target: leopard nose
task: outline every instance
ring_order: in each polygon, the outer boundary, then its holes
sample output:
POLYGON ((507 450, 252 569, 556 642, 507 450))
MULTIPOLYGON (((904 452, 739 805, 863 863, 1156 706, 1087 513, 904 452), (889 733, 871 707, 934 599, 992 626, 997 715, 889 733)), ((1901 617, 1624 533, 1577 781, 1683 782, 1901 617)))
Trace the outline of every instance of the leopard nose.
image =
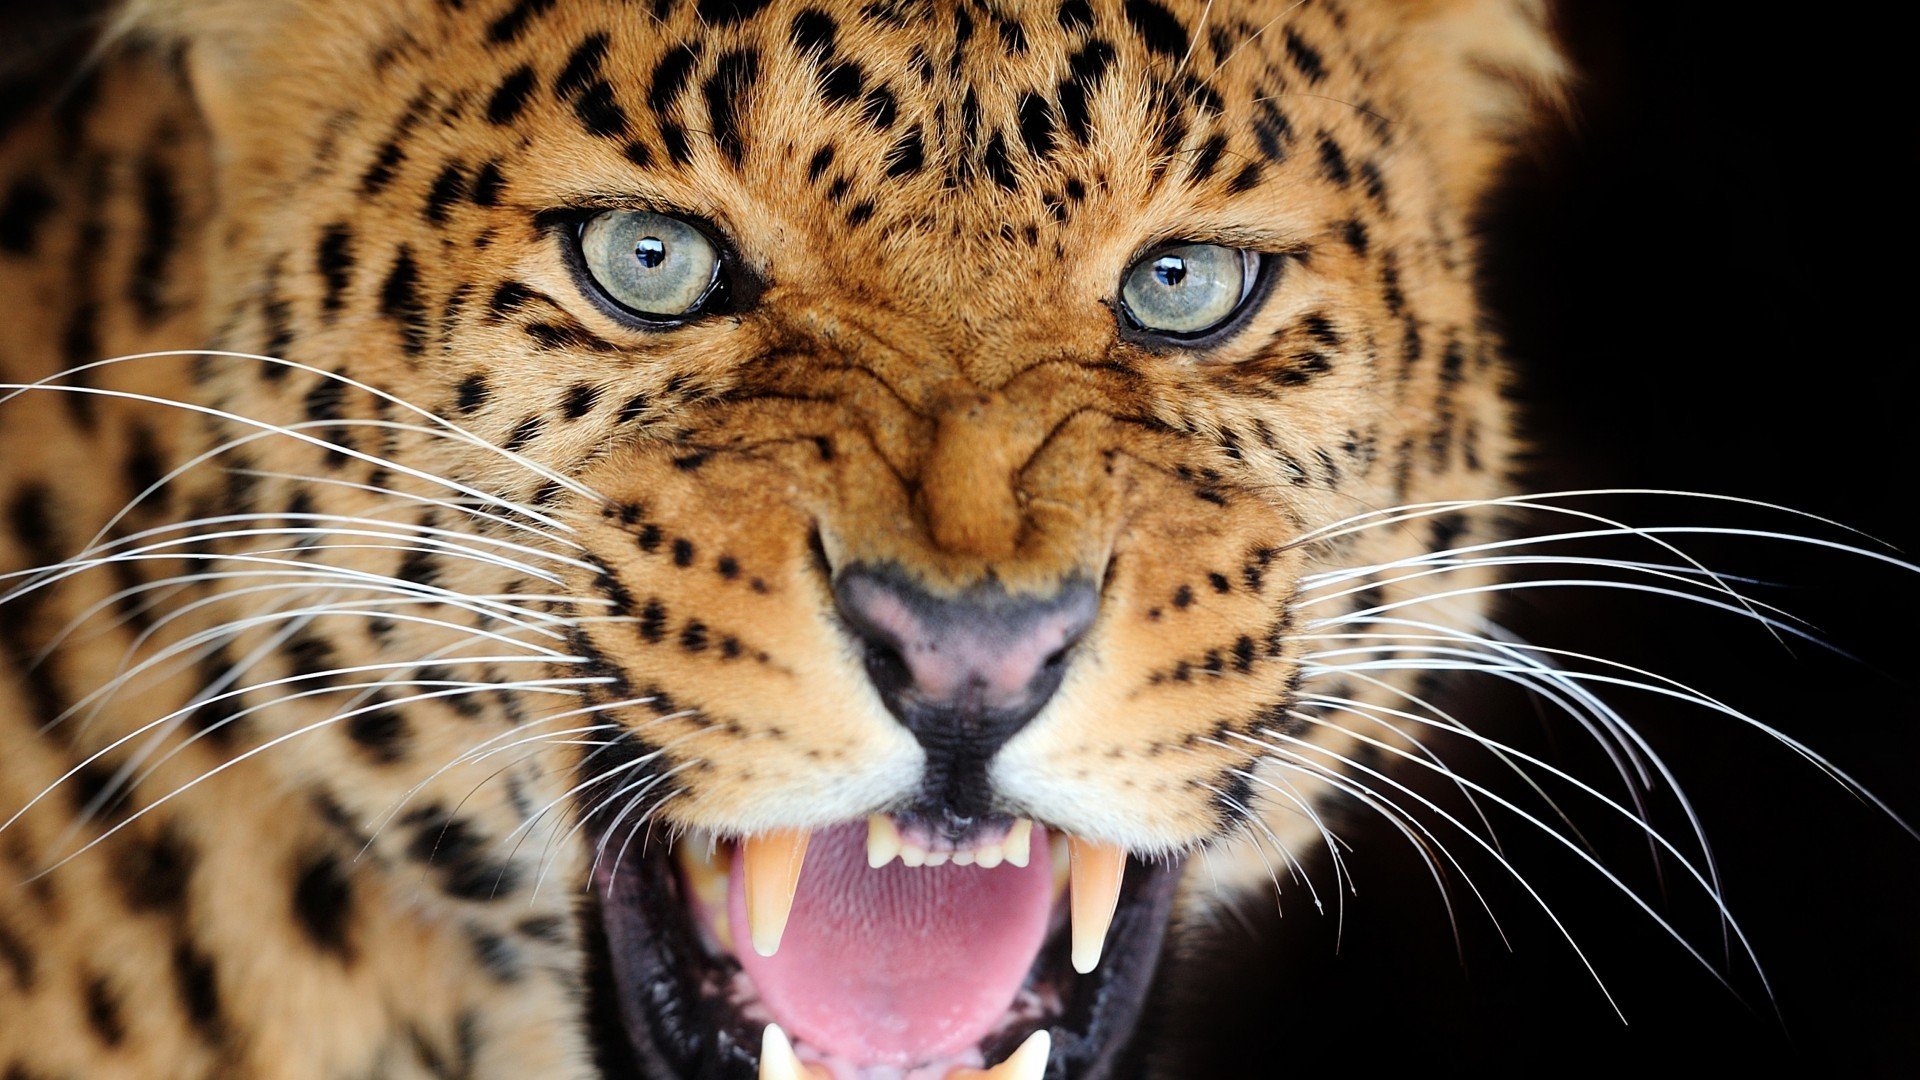
POLYGON ((866 671, 885 705, 928 751, 930 771, 981 772, 995 751, 1038 714, 1060 685, 1070 653, 1094 621, 1099 603, 1095 587, 1081 579, 1070 579, 1045 596, 1009 595, 996 586, 975 587, 957 598, 939 597, 884 569, 849 567, 836 576, 834 591, 841 617, 865 646, 866 671))

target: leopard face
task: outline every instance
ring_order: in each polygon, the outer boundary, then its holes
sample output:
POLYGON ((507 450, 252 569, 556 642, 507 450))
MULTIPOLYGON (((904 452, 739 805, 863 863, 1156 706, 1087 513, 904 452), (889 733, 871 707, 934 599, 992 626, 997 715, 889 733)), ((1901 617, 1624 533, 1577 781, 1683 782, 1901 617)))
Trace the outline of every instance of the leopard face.
MULTIPOLYGON (((1312 805, 1339 787, 1345 733, 1301 719, 1321 619, 1376 609, 1446 627, 1473 619, 1479 600, 1407 608, 1396 585, 1314 590, 1344 567, 1389 565, 1494 534, 1474 502, 1501 494, 1512 446, 1497 345, 1477 309, 1470 219, 1536 84, 1557 69, 1534 5, 1491 1, 918 3, 763 0, 430 0, 209 3, 136 6, 136 35, 174 43, 215 164, 203 239, 205 328, 219 351, 194 370, 191 397, 217 416, 180 434, 177 459, 208 451, 251 479, 200 498, 314 525, 297 558, 399 584, 406 606, 322 611, 271 645, 259 669, 282 677, 398 664, 467 688, 272 702, 228 730, 238 748, 321 727, 305 753, 260 755, 376 852, 462 828, 546 840, 485 858, 492 889, 428 890, 427 908, 585 890, 620 1029, 647 1076, 805 1075, 945 1077, 1004 1061, 1017 1077, 1102 1077, 1125 1047, 1176 906, 1187 856, 1212 851, 1230 890, 1265 881, 1258 844, 1313 837, 1312 805), (475 781, 510 760, 511 795, 475 781)), ((1391 678, 1337 682, 1329 694, 1394 701, 1391 678)), ((272 625, 234 631, 228 656, 269 643, 272 625)), ((227 537, 228 556, 286 545, 227 537)), ((241 584, 210 585, 231 615, 241 584)))

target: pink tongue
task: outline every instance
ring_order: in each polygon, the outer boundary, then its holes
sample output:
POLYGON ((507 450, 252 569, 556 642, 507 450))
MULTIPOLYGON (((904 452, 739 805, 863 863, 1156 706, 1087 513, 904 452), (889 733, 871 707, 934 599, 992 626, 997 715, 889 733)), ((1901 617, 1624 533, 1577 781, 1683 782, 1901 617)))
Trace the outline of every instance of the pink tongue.
MULTIPOLYGON (((897 860, 876 871, 866 864, 865 823, 818 831, 811 840, 790 921, 776 956, 766 959, 743 947, 738 957, 768 1009, 785 1031, 820 1051, 862 1065, 912 1066, 963 1052, 1000 1027, 1049 930, 1052 888, 1046 837, 1035 828, 1030 866, 907 868, 897 860)), ((743 876, 736 867, 730 881, 729 916, 733 927, 746 927, 743 876)))

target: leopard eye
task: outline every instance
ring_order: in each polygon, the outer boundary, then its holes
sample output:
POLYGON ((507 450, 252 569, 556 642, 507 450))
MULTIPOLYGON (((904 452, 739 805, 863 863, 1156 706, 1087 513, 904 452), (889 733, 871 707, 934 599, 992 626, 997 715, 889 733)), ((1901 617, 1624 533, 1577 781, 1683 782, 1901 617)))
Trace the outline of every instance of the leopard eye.
POLYGON ((1258 275, 1260 256, 1254 252, 1212 244, 1180 243, 1156 249, 1135 263, 1127 273, 1121 288, 1122 307, 1127 317, 1141 330, 1176 339, 1197 338, 1223 326, 1240 310, 1258 275))
POLYGON ((691 223, 666 215, 634 211, 603 211, 584 221, 578 236, 579 252, 588 275, 609 300, 642 320, 674 323, 701 314, 714 298, 722 279, 722 257, 714 242, 691 223))

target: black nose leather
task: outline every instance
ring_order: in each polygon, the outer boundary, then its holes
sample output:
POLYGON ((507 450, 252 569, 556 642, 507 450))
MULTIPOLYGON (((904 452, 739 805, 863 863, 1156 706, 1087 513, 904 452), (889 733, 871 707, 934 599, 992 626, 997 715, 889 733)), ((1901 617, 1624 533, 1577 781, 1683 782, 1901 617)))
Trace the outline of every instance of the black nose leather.
POLYGON ((1085 580, 1071 579, 1046 596, 1009 596, 997 587, 978 587, 957 598, 936 597, 889 571, 852 567, 838 574, 833 589, 842 618, 866 646, 866 672, 886 705, 928 753, 928 791, 950 816, 982 815, 988 811, 986 768, 994 754, 1044 707, 1060 685, 1070 652, 1094 621, 1099 603, 1096 589, 1085 580))

